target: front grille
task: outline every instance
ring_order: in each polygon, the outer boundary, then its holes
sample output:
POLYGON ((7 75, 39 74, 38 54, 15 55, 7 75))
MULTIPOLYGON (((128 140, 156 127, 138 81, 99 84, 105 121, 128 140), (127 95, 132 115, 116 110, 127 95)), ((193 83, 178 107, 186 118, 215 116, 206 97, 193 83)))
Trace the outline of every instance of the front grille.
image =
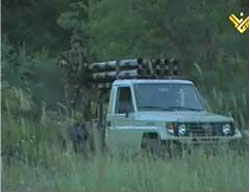
POLYGON ((217 138, 213 138, 209 137, 211 138, 200 138, 196 139, 198 138, 194 138, 193 137, 192 142, 197 143, 204 142, 202 143, 206 142, 204 143, 208 142, 209 143, 213 142, 217 142, 220 140, 217 138))
MULTIPOLYGON (((223 122, 190 122, 188 123, 186 123, 188 129, 190 133, 189 134, 194 137, 205 136, 223 136, 222 129, 223 124, 226 124, 223 122)), ((232 123, 231 126, 232 127, 233 127, 232 123)), ((234 133, 235 132, 231 133, 234 134, 234 133)))

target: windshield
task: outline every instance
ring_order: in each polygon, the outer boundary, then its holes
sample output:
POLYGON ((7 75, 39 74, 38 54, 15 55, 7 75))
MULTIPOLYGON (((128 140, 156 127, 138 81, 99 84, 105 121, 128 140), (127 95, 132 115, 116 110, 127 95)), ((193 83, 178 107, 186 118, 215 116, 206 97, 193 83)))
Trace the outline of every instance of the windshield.
POLYGON ((187 84, 160 83, 158 84, 152 83, 150 84, 135 84, 134 89, 135 87, 135 96, 136 98, 138 111, 150 111, 154 110, 173 111, 201 111, 205 110, 196 91, 193 85, 187 84))

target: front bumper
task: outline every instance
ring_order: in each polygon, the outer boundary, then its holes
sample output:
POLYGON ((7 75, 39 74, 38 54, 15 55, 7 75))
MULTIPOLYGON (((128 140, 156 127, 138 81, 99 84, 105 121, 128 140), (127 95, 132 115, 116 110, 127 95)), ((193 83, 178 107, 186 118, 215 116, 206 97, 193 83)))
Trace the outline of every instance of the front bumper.
POLYGON ((212 137, 208 136, 190 137, 189 136, 185 137, 173 136, 168 136, 166 140, 167 141, 175 141, 186 144, 207 144, 224 143, 228 143, 234 140, 238 140, 242 138, 242 136, 240 132, 236 132, 235 135, 231 136, 210 136, 212 137))

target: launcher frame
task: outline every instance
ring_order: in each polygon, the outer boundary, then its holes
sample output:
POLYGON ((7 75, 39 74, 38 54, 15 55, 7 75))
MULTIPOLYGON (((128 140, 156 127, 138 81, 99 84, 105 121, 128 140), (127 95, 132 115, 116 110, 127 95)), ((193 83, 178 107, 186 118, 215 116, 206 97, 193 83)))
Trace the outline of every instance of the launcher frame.
POLYGON ((178 76, 178 61, 175 59, 149 59, 137 58, 135 59, 128 59, 108 61, 106 62, 93 63, 89 65, 88 69, 90 73, 90 79, 89 81, 94 89, 98 89, 99 94, 98 95, 98 105, 97 110, 96 117, 99 121, 100 126, 105 126, 104 107, 105 99, 107 99, 109 95, 110 90, 112 86, 113 81, 121 79, 183 79, 178 76))

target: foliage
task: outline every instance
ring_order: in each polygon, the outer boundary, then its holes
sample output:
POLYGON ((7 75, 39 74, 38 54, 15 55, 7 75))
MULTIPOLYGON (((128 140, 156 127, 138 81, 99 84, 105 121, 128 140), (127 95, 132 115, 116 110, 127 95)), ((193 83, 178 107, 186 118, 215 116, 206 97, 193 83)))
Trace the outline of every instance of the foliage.
POLYGON ((32 50, 38 51, 44 48, 49 48, 51 56, 57 54, 57 50, 61 50, 67 46, 67 42, 63 41, 64 37, 66 39, 69 34, 66 30, 66 32, 57 25, 56 26, 56 21, 60 13, 64 11, 72 0, 52 0, 54 1, 47 0, 39 1, 27 0, 24 2, 13 0, 2 1, 2 33, 4 34, 8 33, 9 37, 11 43, 15 45, 19 44, 21 42, 26 42, 29 46, 29 51, 32 50))
POLYGON ((142 154, 134 155, 128 153, 124 155, 118 154, 97 154, 92 156, 87 159, 85 154, 77 154, 72 151, 72 147, 68 140, 67 129, 71 124, 71 120, 67 117, 49 112, 44 103, 39 121, 35 122, 23 118, 16 119, 10 114, 4 114, 4 121, 2 127, 2 138, 8 140, 3 140, 2 147, 2 174, 6 177, 1 179, 2 185, 2 190, 7 191, 246 191, 248 188, 248 143, 242 144, 234 151, 221 147, 215 155, 207 154, 205 149, 201 148, 193 150, 192 155, 184 151, 181 157, 166 160, 158 158, 146 157, 142 154))
POLYGON ((34 62, 32 58, 32 57, 27 54, 25 45, 20 45, 16 48, 13 47, 9 42, 6 35, 5 37, 4 35, 2 42, 2 50, 3 50, 1 59, 2 67, 2 80, 8 81, 11 85, 13 85, 17 87, 26 88, 30 86, 31 85, 32 77, 32 73, 34 62))
POLYGON ((64 89, 63 87, 64 81, 62 73, 59 69, 56 64, 56 58, 50 58, 49 55, 49 51, 47 50, 41 50, 40 52, 36 52, 33 56, 35 62, 34 69, 34 75, 35 75, 34 79, 34 83, 31 88, 33 92, 33 96, 35 101, 41 106, 42 102, 46 103, 50 109, 54 109, 57 108, 57 103, 63 103, 64 101, 64 89))
MULTIPOLYGON (((40 105, 43 100, 52 107, 56 106, 58 102, 63 101, 63 82, 62 75, 58 69, 56 65, 56 58, 50 58, 48 51, 44 50, 34 53, 32 57, 27 51, 26 46, 24 45, 14 48, 9 42, 5 35, 2 44, 2 49, 3 49, 1 61, 2 63, 2 81, 7 84, 18 89, 24 89, 24 92, 28 93, 32 98, 36 104, 40 105)), ((8 98, 8 92, 5 92, 3 99, 8 98)), ((3 90, 4 92, 8 90, 7 88, 3 90)))
POLYGON ((180 159, 165 160, 145 158, 141 157, 134 158, 129 155, 122 158, 118 155, 97 157, 86 159, 81 155, 72 153, 71 151, 61 152, 56 145, 50 146, 44 143, 34 152, 39 161, 30 164, 17 162, 15 159, 8 162, 4 158, 3 163, 3 173, 6 178, 2 178, 2 187, 4 191, 96 191, 247 191, 249 179, 248 174, 248 152, 241 156, 236 155, 235 152, 222 152, 214 156, 207 157, 203 151, 196 151, 190 155, 185 155, 180 159))
MULTIPOLYGON (((63 51, 70 48, 69 40, 72 30, 77 29, 83 31, 84 45, 88 50, 89 61, 100 61, 127 58, 144 57, 148 58, 167 57, 177 57, 180 61, 181 74, 196 83, 210 111, 231 116, 235 119, 238 127, 243 131, 249 127, 248 97, 248 65, 249 61, 248 48, 248 33, 242 35, 237 32, 228 21, 228 15, 232 13, 248 12, 249 0, 208 0, 194 1, 184 0, 180 1, 162 0, 54 0, 32 1, 7 0, 2 2, 2 28, 1 55, 2 99, 1 104, 2 116, 2 152, 3 164, 2 171, 5 177, 2 181, 4 191, 23 191, 86 191, 174 191, 246 191, 248 187, 248 150, 244 150, 241 156, 232 152, 223 153, 216 156, 205 158, 203 152, 185 156, 181 159, 167 160, 155 160, 127 157, 125 161, 117 155, 104 157, 95 157, 87 160, 81 155, 73 153, 68 138, 67 130, 73 121, 67 114, 64 106, 63 89, 64 80, 60 71, 56 65, 56 57, 63 51)), ((248 139, 243 139, 241 149, 248 147, 248 139)))

